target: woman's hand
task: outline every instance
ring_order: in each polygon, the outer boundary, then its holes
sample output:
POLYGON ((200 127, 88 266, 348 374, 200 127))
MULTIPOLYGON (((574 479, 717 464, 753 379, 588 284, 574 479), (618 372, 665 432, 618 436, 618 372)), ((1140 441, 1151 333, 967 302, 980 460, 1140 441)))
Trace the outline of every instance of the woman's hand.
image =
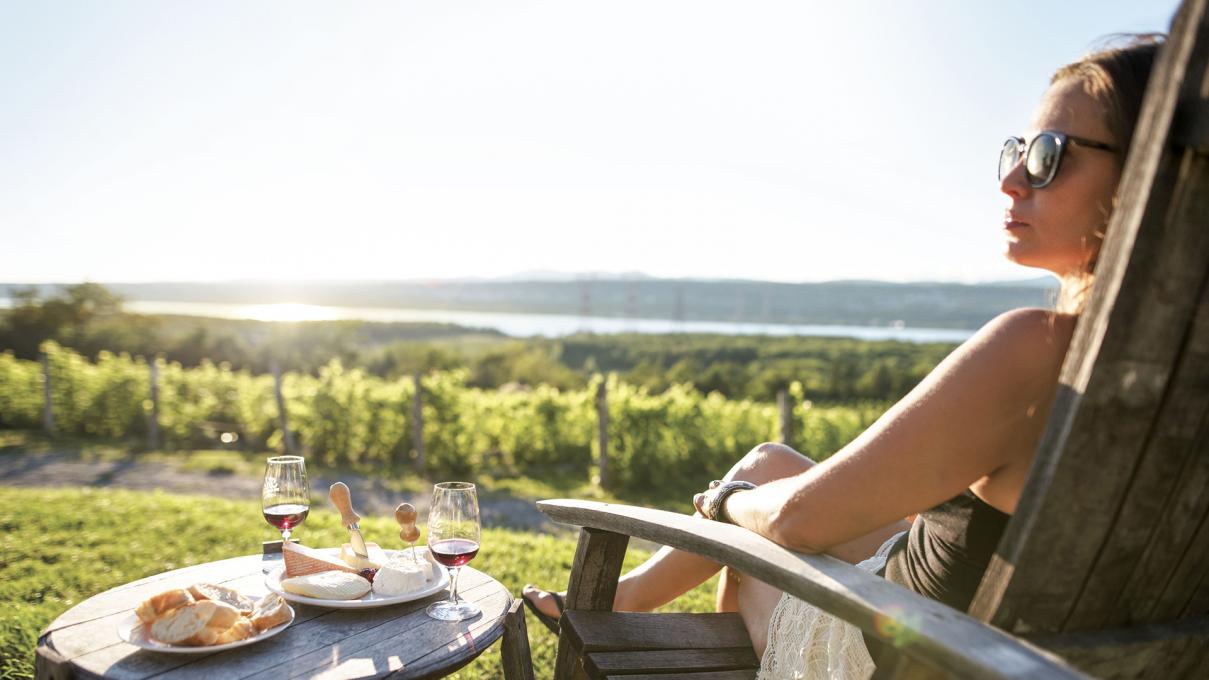
POLYGON ((725 507, 730 497, 737 492, 755 489, 757 485, 751 482, 738 480, 722 481, 714 480, 706 491, 694 497, 694 505, 704 518, 727 523, 734 523, 734 519, 730 515, 725 507))
POLYGON ((707 513, 707 509, 709 508, 717 489, 721 485, 721 480, 712 480, 706 491, 701 493, 695 494, 693 498, 693 504, 698 515, 705 518, 711 519, 707 513))

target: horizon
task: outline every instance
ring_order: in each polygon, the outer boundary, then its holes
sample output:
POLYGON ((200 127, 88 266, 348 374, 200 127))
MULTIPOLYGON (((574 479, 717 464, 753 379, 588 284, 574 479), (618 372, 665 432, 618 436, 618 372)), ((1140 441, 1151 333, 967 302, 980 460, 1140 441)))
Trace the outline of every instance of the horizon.
POLYGON ((1048 17, 1030 24, 1030 49, 1016 47, 1001 9, 977 3, 858 1, 825 5, 778 0, 744 8, 718 1, 596 4, 542 0, 447 5, 250 5, 229 0, 193 5, 117 0, 105 3, 3 4, 0 13, 0 85, 8 96, 0 115, 0 228, 3 277, 37 283, 90 280, 131 283, 231 281, 498 280, 520 270, 640 271, 662 279, 809 282, 844 280, 971 283, 1040 277, 1003 260, 1002 203, 992 163, 1004 138, 1022 131, 1052 72, 1115 32, 1166 30, 1178 3, 1084 0, 1059 5, 1023 0, 1012 15, 1048 17))
MULTIPOLYGON (((918 341, 961 341, 996 313, 1023 306, 1045 306, 1056 288, 1052 279, 986 283, 936 282, 900 283, 866 280, 796 283, 769 281, 702 279, 655 279, 650 277, 564 280, 471 280, 425 281, 275 282, 257 285, 242 282, 139 283, 106 285, 125 313, 278 322, 334 321, 451 323, 466 327, 490 327, 516 337, 565 335, 580 332, 607 333, 629 332, 648 333, 801 334, 918 341), (939 295, 948 302, 938 307, 935 302, 939 295)), ((11 296, 22 284, 0 283, 0 310, 12 308, 19 298, 11 296)), ((37 298, 46 299, 58 294, 51 284, 33 284, 37 298)))
POLYGON ((991 279, 972 281, 944 280, 911 280, 905 281, 870 278, 855 278, 797 281, 785 280, 720 277, 662 277, 639 272, 519 272, 492 277, 475 277, 471 276, 440 278, 435 277, 383 279, 277 279, 241 278, 202 280, 172 279, 139 281, 131 280, 76 280, 14 281, 0 281, 0 286, 66 286, 91 283, 107 286, 198 285, 267 284, 274 286, 307 285, 326 286, 405 284, 421 285, 435 283, 558 283, 629 282, 751 283, 777 285, 873 284, 892 285, 962 285, 971 286, 1022 285, 1026 286, 1057 285, 1057 280, 1051 273, 1017 278, 991 279))

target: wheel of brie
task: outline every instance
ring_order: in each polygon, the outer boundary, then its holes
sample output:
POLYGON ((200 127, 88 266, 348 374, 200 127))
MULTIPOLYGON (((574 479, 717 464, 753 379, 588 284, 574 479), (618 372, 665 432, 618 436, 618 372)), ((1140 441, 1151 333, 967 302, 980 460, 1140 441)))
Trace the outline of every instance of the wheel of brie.
POLYGON ((282 579, 281 588, 288 592, 310 598, 334 600, 349 600, 361 598, 371 591, 371 582, 356 574, 340 571, 326 571, 297 577, 282 579))
POLYGON ((372 587, 376 594, 386 597, 397 596, 420 589, 427 583, 424 569, 425 563, 409 559, 397 559, 383 565, 376 574, 372 587))

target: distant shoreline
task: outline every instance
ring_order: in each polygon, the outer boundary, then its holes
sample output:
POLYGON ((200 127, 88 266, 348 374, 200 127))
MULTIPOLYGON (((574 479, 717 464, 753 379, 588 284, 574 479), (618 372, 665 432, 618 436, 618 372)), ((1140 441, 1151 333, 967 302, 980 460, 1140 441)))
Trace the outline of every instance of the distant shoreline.
MULTIPOLYGON (((876 328, 876 338, 904 337, 900 330, 926 329, 928 339, 938 336, 932 330, 953 331, 943 336, 948 342, 967 335, 1004 311, 1022 307, 1051 307, 1054 291, 1037 284, 892 283, 869 281, 788 284, 769 282, 672 280, 668 279, 614 280, 522 281, 364 282, 337 284, 313 282, 249 284, 218 283, 102 284, 126 300, 129 308, 139 305, 191 304, 194 315, 209 307, 208 315, 228 318, 311 319, 360 319, 374 321, 438 321, 498 328, 511 335, 564 335, 582 330, 606 333, 630 332, 712 332, 738 334, 801 334, 866 337, 876 328), (533 317, 517 328, 518 317, 533 317), (233 308, 255 308, 234 313, 233 308)), ((0 296, 11 295, 12 284, 0 284, 0 296)), ((42 295, 53 294, 54 286, 39 286, 42 295)), ((142 307, 159 313, 164 307, 142 307)))
MULTIPOLYGON (((274 304, 242 304, 136 300, 124 302, 123 308, 128 312, 152 315, 172 315, 272 322, 315 322, 338 321, 450 323, 470 329, 492 329, 513 337, 559 337, 581 333, 618 334, 626 333, 661 334, 691 333, 696 334, 836 337, 845 337, 863 340, 893 340, 916 343, 960 343, 972 335, 973 330, 916 328, 900 324, 885 326, 861 326, 813 324, 729 322, 698 320, 651 319, 456 310, 361 307, 346 307, 330 305, 274 304)), ((0 298, 0 309, 11 307, 11 298, 0 298)))

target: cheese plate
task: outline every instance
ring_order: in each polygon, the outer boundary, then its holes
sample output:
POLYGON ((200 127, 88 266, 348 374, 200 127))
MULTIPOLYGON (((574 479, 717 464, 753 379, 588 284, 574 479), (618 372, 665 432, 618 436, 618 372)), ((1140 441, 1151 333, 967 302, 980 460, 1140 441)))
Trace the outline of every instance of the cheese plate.
MULTIPOLYGON (((422 599, 443 591, 449 586, 449 571, 441 564, 435 564, 437 578, 418 589, 394 596, 383 596, 372 591, 362 598, 349 600, 326 599, 310 597, 286 591, 281 584, 284 574, 284 565, 277 566, 266 574, 264 581, 266 587, 290 602, 337 609, 360 609, 387 606, 422 599)), ((406 551, 385 551, 388 557, 410 559, 406 551)), ((340 548, 327 548, 319 551, 334 557, 339 557, 340 548)))

